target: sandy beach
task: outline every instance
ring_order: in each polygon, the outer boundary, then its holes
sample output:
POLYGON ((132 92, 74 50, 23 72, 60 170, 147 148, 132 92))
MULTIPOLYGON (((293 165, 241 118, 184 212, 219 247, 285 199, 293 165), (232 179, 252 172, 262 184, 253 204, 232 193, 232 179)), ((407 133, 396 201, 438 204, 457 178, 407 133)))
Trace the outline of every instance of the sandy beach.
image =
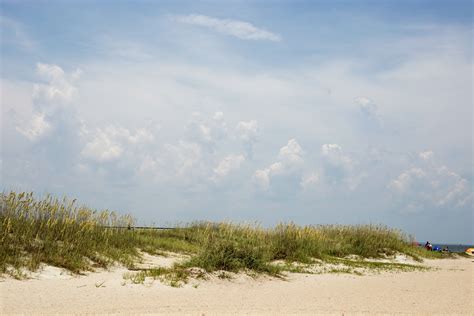
POLYGON ((71 276, 57 268, 47 267, 40 273, 32 275, 33 279, 19 281, 11 278, 5 278, 0 281, 1 304, 1 314, 55 314, 59 313, 94 314, 174 314, 197 315, 247 314, 258 315, 290 314, 299 315, 330 314, 340 315, 355 314, 404 314, 445 315, 474 314, 474 259, 459 258, 457 259, 425 260, 424 265, 432 267, 430 271, 372 273, 362 276, 347 274, 289 274, 286 280, 266 277, 252 278, 246 275, 240 274, 229 280, 212 277, 208 280, 193 280, 181 288, 174 288, 156 281, 147 280, 144 284, 133 284, 124 280, 122 275, 128 271, 123 268, 116 268, 109 271, 96 272, 83 276, 71 276))

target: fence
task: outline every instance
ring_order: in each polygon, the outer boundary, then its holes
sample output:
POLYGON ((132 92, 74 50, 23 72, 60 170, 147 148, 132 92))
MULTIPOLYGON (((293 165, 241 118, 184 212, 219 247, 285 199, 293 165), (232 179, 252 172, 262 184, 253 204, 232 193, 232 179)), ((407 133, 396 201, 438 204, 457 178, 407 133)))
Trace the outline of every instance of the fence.
POLYGON ((117 229, 121 229, 136 230, 134 229, 141 230, 170 230, 177 229, 174 227, 161 227, 143 226, 103 226, 104 228, 117 229))

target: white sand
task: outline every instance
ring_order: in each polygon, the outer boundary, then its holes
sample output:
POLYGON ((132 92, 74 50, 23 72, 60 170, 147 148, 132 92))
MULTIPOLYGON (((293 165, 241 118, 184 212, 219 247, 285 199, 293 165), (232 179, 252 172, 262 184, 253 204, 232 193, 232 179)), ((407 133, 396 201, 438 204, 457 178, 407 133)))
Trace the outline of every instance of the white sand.
MULTIPOLYGON (((86 313, 101 314, 108 313, 141 314, 147 313, 201 315, 248 314, 262 315, 273 314, 292 314, 303 315, 326 314, 418 314, 430 315, 465 314, 474 315, 474 259, 461 259, 428 260, 424 263, 438 270, 409 272, 386 272, 362 276, 342 274, 290 274, 287 281, 265 277, 255 280, 242 274, 232 280, 221 280, 214 277, 207 281, 193 281, 181 288, 173 288, 156 281, 143 284, 125 284, 122 275, 127 270, 118 268, 108 272, 93 273, 78 277, 62 273, 59 269, 48 267, 34 279, 20 281, 9 278, 0 280, 1 314, 21 314, 86 313)), ((145 261, 154 262, 148 256, 145 261)), ((166 259, 162 264, 169 265, 166 259)))

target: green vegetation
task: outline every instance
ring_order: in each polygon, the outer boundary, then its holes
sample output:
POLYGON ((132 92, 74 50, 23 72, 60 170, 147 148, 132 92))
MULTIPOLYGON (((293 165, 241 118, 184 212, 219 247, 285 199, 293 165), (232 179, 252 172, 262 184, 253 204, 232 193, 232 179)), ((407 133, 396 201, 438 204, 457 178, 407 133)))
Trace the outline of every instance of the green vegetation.
POLYGON ((238 225, 226 223, 197 223, 171 230, 147 230, 111 228, 116 227, 133 227, 135 221, 129 216, 120 216, 107 210, 99 212, 76 204, 75 200, 59 199, 49 196, 37 200, 32 193, 9 193, 0 195, 0 273, 19 276, 21 269, 35 270, 43 263, 65 268, 75 273, 100 267, 107 267, 115 261, 131 268, 139 258, 139 250, 152 254, 164 254, 168 251, 189 254, 191 259, 172 268, 147 269, 127 276, 133 283, 141 283, 148 277, 166 280, 174 287, 187 280, 191 267, 199 267, 208 272, 219 271, 261 273, 278 276, 284 271, 307 271, 307 269, 273 264, 277 259, 289 263, 313 264, 316 258, 328 263, 343 262, 345 267, 359 268, 410 269, 393 264, 371 263, 343 259, 350 255, 355 255, 359 258, 377 258, 402 253, 419 260, 423 257, 439 257, 443 254, 435 254, 413 246, 409 238, 399 231, 382 226, 365 225, 355 226, 326 225, 322 226, 298 226, 292 223, 279 225, 268 230, 254 225, 238 225))
MULTIPOLYGON (((162 267, 147 269, 141 269, 141 271, 134 273, 128 273, 124 274, 123 278, 130 281, 135 284, 143 284, 146 278, 151 278, 154 280, 158 280, 173 287, 179 287, 184 284, 188 283, 188 279, 191 275, 191 270, 187 269, 183 266, 179 265, 175 265, 174 267, 170 268, 166 268, 162 267)), ((204 273, 194 274, 194 278, 204 278, 204 273)))
POLYGON ((326 258, 325 262, 341 266, 345 269, 348 269, 349 272, 353 272, 357 274, 365 270, 376 271, 406 271, 423 270, 427 270, 428 268, 423 266, 403 263, 384 262, 374 261, 354 260, 343 258, 330 257, 332 258, 326 258))

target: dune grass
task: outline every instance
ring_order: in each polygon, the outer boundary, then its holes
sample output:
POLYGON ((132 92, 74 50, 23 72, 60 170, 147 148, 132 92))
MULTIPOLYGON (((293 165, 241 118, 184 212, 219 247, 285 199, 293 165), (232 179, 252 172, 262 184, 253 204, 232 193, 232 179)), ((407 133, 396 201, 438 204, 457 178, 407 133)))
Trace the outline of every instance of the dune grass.
POLYGON ((16 268, 25 267, 34 271, 42 262, 77 272, 90 269, 95 266, 106 266, 113 261, 118 261, 127 264, 132 262, 133 257, 137 256, 137 246, 139 240, 134 233, 116 229, 107 229, 103 226, 133 225, 133 220, 128 216, 118 216, 112 212, 106 211, 98 212, 82 206, 77 206, 74 200, 59 199, 48 196, 40 200, 35 199, 32 193, 23 193, 17 194, 13 192, 1 195, 0 216, 1 227, 0 234, 0 271, 5 273, 8 266, 16 268))
POLYGON ((146 230, 109 228, 113 227, 133 227, 134 221, 130 215, 121 216, 107 210, 97 211, 84 206, 77 205, 75 200, 60 199, 49 196, 39 199, 35 198, 32 193, 19 193, 11 192, 0 195, 0 274, 22 269, 36 270, 43 263, 65 268, 76 273, 100 267, 107 267, 115 261, 131 267, 139 257, 139 250, 153 254, 161 254, 167 251, 190 254, 191 258, 173 269, 152 272, 160 275, 166 273, 182 277, 186 275, 185 269, 191 267, 199 267, 209 272, 220 270, 235 272, 243 270, 276 275, 283 269, 271 263, 276 260, 291 262, 311 263, 314 259, 343 258, 349 255, 356 255, 362 258, 377 258, 398 253, 403 253, 419 260, 423 257, 436 257, 441 256, 413 246, 411 240, 400 231, 381 226, 368 225, 346 226, 337 225, 307 226, 302 227, 292 223, 279 225, 268 229, 253 225, 245 225, 225 223, 195 223, 171 230, 146 230))

